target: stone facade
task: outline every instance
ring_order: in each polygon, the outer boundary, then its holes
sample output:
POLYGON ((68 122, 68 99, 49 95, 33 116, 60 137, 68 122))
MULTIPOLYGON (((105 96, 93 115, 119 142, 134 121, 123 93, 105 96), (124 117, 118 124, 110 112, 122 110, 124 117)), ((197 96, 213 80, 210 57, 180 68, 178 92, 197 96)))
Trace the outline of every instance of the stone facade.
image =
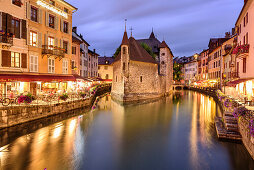
POLYGON ((168 94, 172 91, 173 77, 173 55, 171 51, 164 41, 162 43, 160 47, 160 63, 157 63, 140 45, 132 36, 128 39, 126 31, 123 40, 121 47, 121 51, 114 61, 113 66, 113 74, 112 89, 111 94, 113 99, 118 101, 122 103, 126 103, 135 102, 151 99, 159 98, 168 94))

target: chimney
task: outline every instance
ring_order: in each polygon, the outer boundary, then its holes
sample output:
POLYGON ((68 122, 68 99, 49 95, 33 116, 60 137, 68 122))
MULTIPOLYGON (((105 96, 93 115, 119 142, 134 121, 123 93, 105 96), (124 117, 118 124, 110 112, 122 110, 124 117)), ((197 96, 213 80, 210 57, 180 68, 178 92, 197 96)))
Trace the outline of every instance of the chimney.
POLYGON ((77 33, 77 27, 76 26, 72 28, 72 30, 73 32, 77 33))

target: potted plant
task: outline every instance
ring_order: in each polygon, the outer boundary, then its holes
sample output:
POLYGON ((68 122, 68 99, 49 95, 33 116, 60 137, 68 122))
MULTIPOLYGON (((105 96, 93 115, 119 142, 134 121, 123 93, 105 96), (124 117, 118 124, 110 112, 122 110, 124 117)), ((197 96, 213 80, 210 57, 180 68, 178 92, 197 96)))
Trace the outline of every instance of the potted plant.
POLYGON ((20 95, 18 98, 18 104, 19 104, 23 103, 28 104, 32 103, 33 100, 35 100, 35 98, 32 94, 28 93, 27 95, 20 95))
POLYGON ((65 101, 69 98, 68 94, 65 93, 59 96, 60 101, 61 100, 65 101))

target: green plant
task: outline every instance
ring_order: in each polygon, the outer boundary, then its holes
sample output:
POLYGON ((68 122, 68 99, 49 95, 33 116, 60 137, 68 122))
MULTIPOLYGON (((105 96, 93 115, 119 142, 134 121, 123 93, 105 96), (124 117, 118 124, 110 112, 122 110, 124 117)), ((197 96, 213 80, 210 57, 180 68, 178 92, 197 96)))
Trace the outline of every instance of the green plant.
POLYGON ((60 101, 61 100, 65 101, 69 98, 68 94, 65 93, 59 96, 60 101))

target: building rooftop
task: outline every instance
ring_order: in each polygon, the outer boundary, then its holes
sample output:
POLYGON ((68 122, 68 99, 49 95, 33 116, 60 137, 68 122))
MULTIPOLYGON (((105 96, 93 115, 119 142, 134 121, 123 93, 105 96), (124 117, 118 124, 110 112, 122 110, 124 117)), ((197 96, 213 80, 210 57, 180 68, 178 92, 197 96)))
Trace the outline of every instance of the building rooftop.
POLYGON ((149 38, 147 39, 140 39, 136 40, 141 44, 141 43, 145 43, 146 44, 152 48, 153 53, 158 54, 159 52, 159 47, 161 43, 155 36, 153 30, 152 33, 151 33, 149 38))
MULTIPOLYGON (((153 58, 140 44, 140 43, 136 42, 138 41, 136 40, 132 37, 131 36, 128 40, 124 40, 126 41, 127 44, 128 42, 129 48, 129 52, 130 52, 129 56, 130 60, 144 62, 152 63, 157 64, 157 63, 153 58)), ((121 59, 121 53, 119 53, 117 57, 116 56, 115 61, 117 61, 121 59)), ((127 36, 127 32, 126 35, 123 36, 127 36)))
POLYGON ((113 57, 109 57, 103 56, 105 57, 98 57, 98 65, 110 65, 114 62, 114 58, 113 57))

